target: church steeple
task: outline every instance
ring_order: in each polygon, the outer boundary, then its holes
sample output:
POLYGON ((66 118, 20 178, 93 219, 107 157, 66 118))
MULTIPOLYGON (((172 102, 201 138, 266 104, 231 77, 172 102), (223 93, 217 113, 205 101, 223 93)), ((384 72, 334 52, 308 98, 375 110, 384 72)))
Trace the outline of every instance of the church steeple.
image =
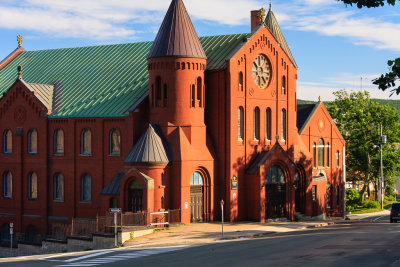
POLYGON ((276 18, 272 10, 272 5, 270 2, 270 5, 269 10, 265 19, 265 23, 267 27, 268 27, 270 31, 282 48, 294 65, 297 69, 297 65, 292 54, 288 45, 281 30, 276 18))
POLYGON ((200 42, 196 32, 182 0, 172 0, 172 1, 157 35, 153 45, 148 55, 148 58, 172 56, 198 58, 206 58, 206 55, 200 42))

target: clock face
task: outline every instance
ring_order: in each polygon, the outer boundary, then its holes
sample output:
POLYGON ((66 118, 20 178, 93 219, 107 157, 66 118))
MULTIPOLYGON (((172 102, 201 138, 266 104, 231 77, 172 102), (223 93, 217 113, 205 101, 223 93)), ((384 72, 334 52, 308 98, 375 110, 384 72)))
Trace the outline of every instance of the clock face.
POLYGON ((267 88, 265 87, 269 84, 270 78, 270 71, 271 69, 270 64, 266 56, 262 55, 258 55, 253 63, 253 64, 252 70, 253 78, 258 87, 262 89, 267 88))

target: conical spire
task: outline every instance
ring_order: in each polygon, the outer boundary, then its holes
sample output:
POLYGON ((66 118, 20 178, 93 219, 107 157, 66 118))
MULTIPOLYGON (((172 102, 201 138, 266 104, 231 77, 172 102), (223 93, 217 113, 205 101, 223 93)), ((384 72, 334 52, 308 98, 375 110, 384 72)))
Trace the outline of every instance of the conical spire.
POLYGON ((200 42, 196 32, 182 0, 172 0, 171 4, 168 10, 147 58, 170 56, 190 57, 201 58, 206 58, 206 55, 200 42))
POLYGON ((268 13, 265 20, 265 23, 275 38, 294 65, 297 69, 297 65, 288 46, 286 41, 275 16, 272 10, 272 6, 270 2, 270 5, 268 13))

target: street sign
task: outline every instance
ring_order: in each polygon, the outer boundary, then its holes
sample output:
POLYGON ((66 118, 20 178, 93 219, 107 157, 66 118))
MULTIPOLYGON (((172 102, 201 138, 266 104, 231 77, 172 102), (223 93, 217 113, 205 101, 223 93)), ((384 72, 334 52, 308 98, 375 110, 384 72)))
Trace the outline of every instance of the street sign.
POLYGON ((13 223, 10 223, 10 233, 12 236, 13 232, 13 223))
POLYGON ((110 208, 109 211, 111 213, 121 213, 121 208, 110 208))

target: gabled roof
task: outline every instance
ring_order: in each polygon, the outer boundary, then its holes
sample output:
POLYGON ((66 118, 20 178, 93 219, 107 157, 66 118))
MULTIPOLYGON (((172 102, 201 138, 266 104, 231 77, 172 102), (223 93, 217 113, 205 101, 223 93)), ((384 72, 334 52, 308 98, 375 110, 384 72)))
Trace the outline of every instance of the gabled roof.
MULTIPOLYGON (((0 96, 10 88, 17 78, 16 67, 20 65, 24 68, 24 81, 28 83, 54 85, 53 106, 52 114, 48 118, 79 117, 111 117, 126 116, 130 107, 141 102, 148 93, 148 83, 147 58, 152 42, 133 43, 86 47, 30 51, 25 51, 21 53, 13 60, 0 70, 0 96)), ((228 56, 243 40, 248 34, 233 34, 205 37, 199 38, 207 55, 207 70, 225 69, 228 56)))
POLYGON ((124 164, 129 165, 139 165, 168 164, 172 159, 169 147, 167 143, 164 139, 160 130, 155 130, 150 123, 146 131, 137 142, 128 155, 124 161, 124 164))
POLYGON ((317 104, 300 104, 302 105, 297 105, 297 128, 299 133, 301 133, 304 126, 311 116, 315 111, 314 111, 317 106, 317 104))
POLYGON ((111 181, 111 182, 104 187, 100 194, 105 195, 119 195, 120 193, 120 187, 122 178, 125 176, 125 172, 121 172, 118 172, 111 181))
POLYGON ((280 45, 283 50, 297 69, 297 65, 282 32, 275 16, 270 5, 270 8, 265 19, 265 23, 266 25, 269 29, 272 34, 280 45))
POLYGON ((25 82, 21 77, 20 80, 39 100, 48 110, 50 113, 53 107, 53 94, 54 86, 52 85, 39 84, 29 83, 25 82))
POLYGON ((262 151, 255 157, 253 161, 248 168, 247 167, 246 173, 251 174, 257 173, 257 172, 261 166, 265 164, 265 163, 277 150, 281 150, 281 151, 292 163, 294 167, 296 164, 292 158, 289 155, 282 147, 279 143, 280 142, 276 142, 274 146, 268 151, 262 151))
POLYGON ((163 21, 149 54, 148 58, 156 57, 173 56, 185 57, 206 58, 206 56, 190 18, 182 0, 172 0, 172 1, 163 21))

